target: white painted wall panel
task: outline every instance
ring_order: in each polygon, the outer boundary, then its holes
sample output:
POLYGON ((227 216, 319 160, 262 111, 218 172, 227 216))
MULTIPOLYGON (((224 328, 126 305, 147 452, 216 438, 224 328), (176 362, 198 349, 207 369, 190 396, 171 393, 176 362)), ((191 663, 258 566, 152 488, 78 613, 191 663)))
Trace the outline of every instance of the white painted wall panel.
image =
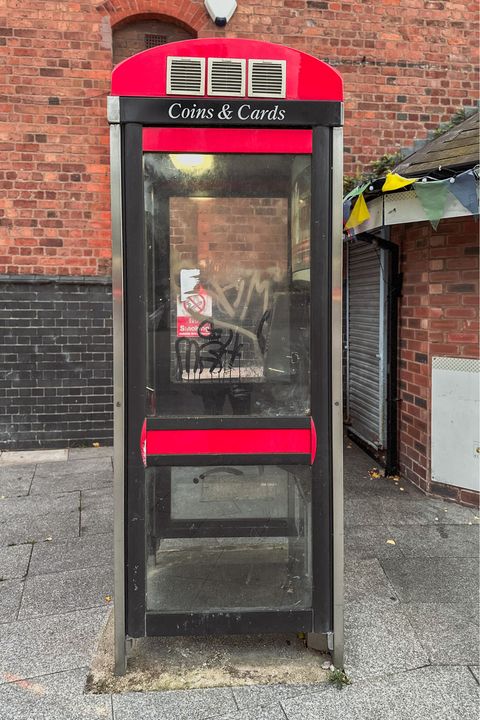
POLYGON ((479 375, 480 361, 472 359, 444 357, 432 357, 432 425, 431 440, 432 480, 480 492, 480 379, 479 375))

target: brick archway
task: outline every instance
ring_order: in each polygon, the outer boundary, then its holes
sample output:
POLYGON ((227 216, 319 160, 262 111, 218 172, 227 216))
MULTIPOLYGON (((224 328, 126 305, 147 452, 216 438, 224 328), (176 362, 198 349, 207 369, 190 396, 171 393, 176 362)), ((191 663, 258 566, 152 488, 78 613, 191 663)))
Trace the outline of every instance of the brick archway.
POLYGON ((206 11, 202 0, 182 0, 173 8, 171 0, 123 0, 114 3, 110 0, 106 0, 97 6, 97 10, 108 15, 110 19, 111 28, 117 28, 124 23, 147 19, 154 19, 179 25, 192 34, 198 34, 208 22, 206 11))

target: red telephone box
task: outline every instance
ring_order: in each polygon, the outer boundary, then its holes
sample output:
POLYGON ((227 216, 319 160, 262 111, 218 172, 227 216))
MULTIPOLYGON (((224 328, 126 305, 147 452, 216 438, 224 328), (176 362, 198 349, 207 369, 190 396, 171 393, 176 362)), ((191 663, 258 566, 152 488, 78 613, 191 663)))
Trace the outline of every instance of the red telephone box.
POLYGON ((243 634, 299 631, 326 635, 340 666, 343 646, 342 589, 341 274, 342 123, 342 82, 335 70, 309 55, 270 43, 231 39, 205 39, 171 43, 133 56, 114 69, 109 107, 111 130, 115 379, 115 465, 116 669, 124 672, 126 641, 144 635, 243 634))

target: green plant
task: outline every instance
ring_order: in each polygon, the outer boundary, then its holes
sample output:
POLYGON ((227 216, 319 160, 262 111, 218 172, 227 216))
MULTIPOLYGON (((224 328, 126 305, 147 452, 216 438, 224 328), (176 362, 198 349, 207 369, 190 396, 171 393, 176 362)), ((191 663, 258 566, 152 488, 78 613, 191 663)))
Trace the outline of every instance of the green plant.
POLYGON ((341 690, 347 685, 351 684, 350 680, 343 669, 335 668, 329 672, 328 681, 332 684, 338 689, 341 690))
POLYGON ((460 108, 455 112, 447 123, 442 123, 433 133, 434 140, 450 130, 457 125, 464 121, 467 117, 466 108, 460 108))
POLYGON ((348 193, 356 187, 361 184, 362 180, 360 175, 355 176, 351 176, 345 175, 343 178, 343 196, 347 195, 348 193))
POLYGON ((355 176, 344 176, 343 181, 343 192, 344 196, 356 187, 368 181, 371 181, 379 177, 383 177, 399 163, 403 157, 400 151, 393 153, 387 153, 371 163, 361 174, 359 173, 355 176))
POLYGON ((372 163, 370 167, 370 172, 369 177, 380 177, 384 176, 387 172, 392 170, 402 159, 402 153, 398 151, 394 153, 388 153, 383 155, 377 160, 372 163))

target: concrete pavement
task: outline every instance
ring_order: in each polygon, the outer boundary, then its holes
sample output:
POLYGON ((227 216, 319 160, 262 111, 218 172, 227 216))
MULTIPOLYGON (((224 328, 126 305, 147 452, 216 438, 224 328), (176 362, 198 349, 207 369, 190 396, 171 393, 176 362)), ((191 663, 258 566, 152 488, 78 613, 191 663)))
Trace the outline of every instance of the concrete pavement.
POLYGON ((90 718, 160 720, 350 720, 412 720, 476 720, 479 713, 479 662, 478 569, 479 541, 478 512, 439 500, 429 499, 407 484, 369 475, 374 462, 350 442, 345 448, 346 594, 346 671, 353 683, 340 691, 328 684, 236 687, 181 691, 95 695, 84 693, 85 680, 96 643, 110 613, 113 593, 112 562, 112 464, 110 448, 1 453, 0 461, 0 720, 84 720, 90 718))

